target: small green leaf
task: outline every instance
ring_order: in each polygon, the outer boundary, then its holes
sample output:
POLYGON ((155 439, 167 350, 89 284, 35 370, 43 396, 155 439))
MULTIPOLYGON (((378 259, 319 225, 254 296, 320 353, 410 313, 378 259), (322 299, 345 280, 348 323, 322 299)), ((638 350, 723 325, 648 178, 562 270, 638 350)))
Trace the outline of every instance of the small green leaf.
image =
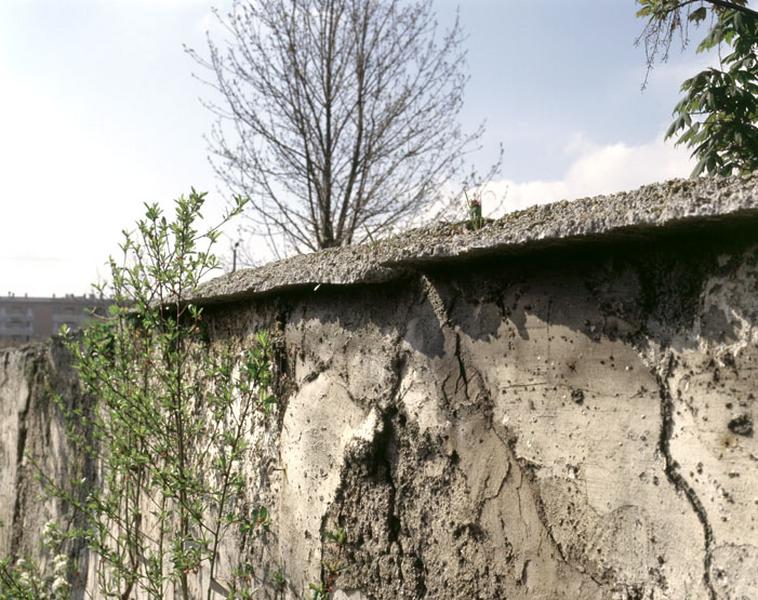
POLYGON ((698 23, 706 18, 707 14, 707 10, 705 6, 702 6, 690 13, 688 19, 694 23, 698 23))

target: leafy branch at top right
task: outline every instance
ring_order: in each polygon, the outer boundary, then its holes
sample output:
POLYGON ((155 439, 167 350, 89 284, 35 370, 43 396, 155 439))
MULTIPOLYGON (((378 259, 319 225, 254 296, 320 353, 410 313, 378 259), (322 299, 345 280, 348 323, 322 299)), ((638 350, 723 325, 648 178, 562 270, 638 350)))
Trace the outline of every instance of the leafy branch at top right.
POLYGON ((747 0, 636 0, 640 6, 637 15, 648 20, 637 42, 644 44, 649 70, 656 61, 666 61, 673 40, 678 36, 683 47, 688 43, 690 26, 699 26, 708 21, 710 30, 697 48, 698 54, 719 48, 719 66, 708 68, 683 82, 681 89, 683 96, 673 110, 674 119, 666 134, 666 138, 677 137, 677 144, 686 144, 698 161, 692 174, 694 176, 704 173, 726 175, 751 172, 758 168, 758 12, 750 8, 747 0))

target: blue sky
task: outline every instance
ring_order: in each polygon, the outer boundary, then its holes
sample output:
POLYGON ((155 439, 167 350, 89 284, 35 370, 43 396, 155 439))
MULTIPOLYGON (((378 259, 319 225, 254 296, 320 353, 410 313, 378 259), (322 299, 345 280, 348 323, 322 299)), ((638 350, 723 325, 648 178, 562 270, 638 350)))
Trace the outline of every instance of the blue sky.
MULTIPOLYGON (((206 158, 203 137, 213 120, 197 99, 208 92, 191 74, 199 69, 183 51, 182 43, 203 50, 205 31, 215 27, 208 0, 1 0, 0 9, 0 180, 3 189, 0 217, 0 293, 42 295, 87 292, 92 281, 104 274, 107 255, 116 251, 120 231, 140 216, 143 202, 158 202, 169 209, 173 198, 192 187, 210 191, 210 215, 220 215, 224 204, 206 158)), ((644 75, 644 52, 633 44, 642 27, 633 0, 437 0, 439 21, 449 24, 458 5, 468 40, 470 79, 461 121, 469 130, 485 119, 488 127, 477 162, 487 165, 501 141, 505 148, 505 164, 491 196, 506 194, 506 209, 518 209, 534 203, 616 191, 675 176, 687 176, 692 166, 686 151, 661 142, 681 81, 712 59, 674 51, 670 62, 655 69, 646 92, 639 91, 644 75)), ((214 3, 223 10, 229 1, 214 3)))
MULTIPOLYGON (((665 83, 656 75, 643 95, 640 88, 645 69, 642 49, 633 45, 641 29, 641 22, 634 17, 635 5, 625 0, 480 0, 462 5, 462 18, 469 33, 469 62, 472 78, 466 110, 472 120, 478 113, 487 118, 490 125, 487 141, 491 146, 501 139, 506 145, 505 175, 516 180, 560 178, 571 160, 571 154, 563 151, 577 136, 585 136, 598 144, 639 144, 651 141, 668 123, 681 79, 671 80, 667 73, 665 83)), ((446 10, 454 10, 455 2, 444 2, 446 10)), ((671 63, 687 62, 690 56, 671 63)))

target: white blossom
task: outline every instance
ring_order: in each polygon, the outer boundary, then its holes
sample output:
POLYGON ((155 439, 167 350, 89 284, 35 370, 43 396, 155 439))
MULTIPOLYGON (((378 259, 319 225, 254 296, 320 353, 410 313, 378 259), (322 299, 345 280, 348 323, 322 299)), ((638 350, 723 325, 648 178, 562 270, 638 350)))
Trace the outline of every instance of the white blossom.
POLYGON ((65 573, 68 565, 68 557, 64 554, 59 554, 54 557, 53 562, 53 569, 55 574, 65 573))
POLYGON ((67 591, 68 587, 68 583, 63 576, 59 575, 53 580, 52 584, 51 589, 54 594, 67 591))

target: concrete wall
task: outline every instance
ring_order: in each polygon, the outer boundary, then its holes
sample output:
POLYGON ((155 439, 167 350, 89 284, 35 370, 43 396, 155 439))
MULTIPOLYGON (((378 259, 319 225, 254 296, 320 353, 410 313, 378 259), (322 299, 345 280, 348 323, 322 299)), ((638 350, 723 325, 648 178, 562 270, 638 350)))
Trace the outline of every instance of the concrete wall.
MULTIPOLYGON (((78 461, 66 435, 66 422, 59 407, 71 409, 87 404, 81 393, 69 356, 58 340, 53 339, 48 342, 16 348, 0 349, 0 557, 33 557, 44 571, 48 569, 52 556, 40 546, 42 530, 49 520, 54 519, 64 524, 79 525, 64 502, 51 499, 44 491, 38 473, 43 473, 59 483, 84 477, 94 480, 92 465, 78 461), (60 404, 54 401, 53 394, 60 398, 60 404)), ((90 564, 90 558, 81 545, 68 543, 64 549, 76 558, 79 572, 71 581, 75 589, 82 590, 90 564)))
MULTIPOLYGON (((342 563, 333 597, 356 599, 580 598, 585 599, 741 599, 758 597, 758 444, 753 431, 758 405, 758 199, 754 187, 738 182, 748 209, 650 228, 604 231, 554 244, 533 244, 412 264, 407 261, 390 276, 362 277, 336 286, 329 275, 342 268, 340 251, 321 254, 322 283, 308 274, 288 289, 260 289, 273 271, 252 272, 259 288, 244 293, 239 277, 212 284, 239 287, 226 295, 206 292, 206 312, 213 340, 248 344, 259 327, 281 332, 278 356, 284 393, 269 425, 252 439, 257 459, 249 467, 249 502, 271 507, 271 532, 253 541, 228 537, 224 551, 230 564, 241 559, 257 566, 259 598, 303 598, 309 583, 326 578, 326 564, 342 563), (286 573, 287 589, 282 595, 264 580, 279 567, 286 573), (348 541, 342 550, 326 538, 326 533, 344 527, 348 541)), ((65 446, 34 373, 65 371, 65 360, 56 348, 11 350, 0 353, 0 445, 3 519, 13 527, 0 531, 0 555, 33 546, 37 525, 62 507, 29 505, 25 490, 32 487, 19 449, 32 443, 65 478, 65 446)), ((55 381, 75 398, 75 383, 59 374, 55 381)))

